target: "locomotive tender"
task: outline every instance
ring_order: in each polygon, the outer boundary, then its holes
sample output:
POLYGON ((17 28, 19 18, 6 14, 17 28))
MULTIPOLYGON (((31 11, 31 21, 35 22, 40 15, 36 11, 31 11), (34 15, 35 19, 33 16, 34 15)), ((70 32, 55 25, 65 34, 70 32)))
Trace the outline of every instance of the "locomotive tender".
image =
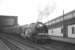
POLYGON ((75 10, 72 11, 66 14, 65 13, 63 17, 63 15, 52 20, 46 23, 45 23, 48 27, 48 34, 50 37, 50 39, 60 41, 71 43, 75 44, 75 10))

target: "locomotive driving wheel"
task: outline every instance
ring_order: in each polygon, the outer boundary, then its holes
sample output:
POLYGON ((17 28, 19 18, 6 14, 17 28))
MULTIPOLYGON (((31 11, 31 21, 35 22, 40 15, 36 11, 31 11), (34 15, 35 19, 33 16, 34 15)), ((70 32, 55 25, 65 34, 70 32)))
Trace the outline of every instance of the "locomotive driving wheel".
POLYGON ((36 36, 32 36, 31 39, 31 41, 34 43, 41 44, 45 44, 47 40, 45 39, 39 38, 39 36, 37 35, 36 36))

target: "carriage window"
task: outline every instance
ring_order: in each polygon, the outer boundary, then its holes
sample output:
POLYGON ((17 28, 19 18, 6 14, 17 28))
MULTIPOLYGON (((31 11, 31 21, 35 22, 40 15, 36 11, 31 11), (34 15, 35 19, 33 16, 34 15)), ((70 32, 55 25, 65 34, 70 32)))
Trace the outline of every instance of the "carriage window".
POLYGON ((72 34, 75 34, 75 27, 72 27, 72 34))

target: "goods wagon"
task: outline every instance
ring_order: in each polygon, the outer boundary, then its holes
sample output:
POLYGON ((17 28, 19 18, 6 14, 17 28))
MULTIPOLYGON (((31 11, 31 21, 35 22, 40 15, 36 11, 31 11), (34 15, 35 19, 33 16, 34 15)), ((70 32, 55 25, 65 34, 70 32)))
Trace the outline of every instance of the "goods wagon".
POLYGON ((61 16, 54 19, 46 23, 45 23, 48 27, 48 34, 50 37, 50 39, 55 40, 66 42, 75 44, 75 10, 74 10, 70 12, 61 16))

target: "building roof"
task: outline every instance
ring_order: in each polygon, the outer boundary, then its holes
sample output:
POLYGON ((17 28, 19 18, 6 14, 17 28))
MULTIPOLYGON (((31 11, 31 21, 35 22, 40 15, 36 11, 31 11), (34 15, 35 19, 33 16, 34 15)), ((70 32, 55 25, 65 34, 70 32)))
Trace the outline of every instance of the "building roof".
POLYGON ((4 17, 8 18, 7 17, 11 18, 15 18, 13 17, 17 18, 17 16, 7 15, 0 15, 0 19, 2 17, 6 18, 4 17))
MULTIPOLYGON (((57 20, 62 21, 63 19, 63 15, 60 16, 55 18, 45 23, 45 24, 49 23, 53 23, 51 22, 55 21, 54 24, 56 21, 57 20), (61 20, 59 20, 59 19, 60 19, 61 20)), ((75 14, 75 10, 73 10, 65 14, 64 15, 65 20, 67 17, 67 19, 73 17, 71 16, 66 16, 70 14, 73 15, 74 12, 75 14)))

